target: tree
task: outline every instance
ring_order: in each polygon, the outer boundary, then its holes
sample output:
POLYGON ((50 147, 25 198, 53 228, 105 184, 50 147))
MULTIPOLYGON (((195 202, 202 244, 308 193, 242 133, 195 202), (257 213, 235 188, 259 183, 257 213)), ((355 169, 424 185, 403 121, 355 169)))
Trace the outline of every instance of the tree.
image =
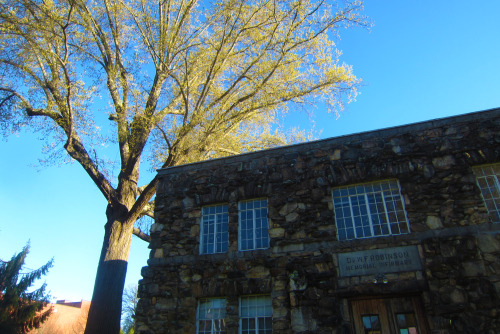
POLYGON ((326 102, 332 111, 339 112, 344 102, 355 96, 358 80, 347 65, 340 63, 334 40, 340 28, 366 24, 360 13, 361 3, 355 0, 221 0, 215 1, 177 0, 102 0, 13 0, 0 2, 0 125, 6 135, 22 128, 40 132, 52 149, 50 157, 67 156, 81 165, 107 201, 105 231, 87 326, 87 333, 119 333, 121 301, 132 234, 148 242, 149 236, 135 224, 141 217, 152 216, 157 176, 146 182, 139 180, 141 159, 149 161, 154 169, 284 144, 291 138, 276 129, 275 124, 290 106, 298 107, 321 101, 326 102), (119 157, 115 169, 107 163, 106 148, 101 149, 103 143, 116 145, 119 157))
POLYGON ((137 306, 138 300, 138 286, 137 285, 133 286, 126 287, 124 291, 122 305, 123 303, 122 310, 122 329, 125 334, 134 334, 135 318, 135 314, 137 306))
POLYGON ((53 264, 52 259, 40 268, 26 273, 20 272, 23 268, 26 257, 29 252, 29 244, 19 253, 14 255, 10 261, 6 262, 0 260, 0 333, 26 333, 31 329, 39 327, 41 323, 47 319, 51 312, 52 308, 45 308, 49 301, 49 296, 45 293, 46 285, 45 283, 39 288, 31 292, 27 291, 36 281, 46 274, 53 264))

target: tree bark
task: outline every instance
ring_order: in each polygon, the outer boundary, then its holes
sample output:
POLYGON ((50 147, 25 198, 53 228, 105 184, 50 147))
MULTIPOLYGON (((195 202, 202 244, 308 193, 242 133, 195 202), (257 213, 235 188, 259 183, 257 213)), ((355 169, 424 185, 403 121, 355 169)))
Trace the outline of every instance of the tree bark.
MULTIPOLYGON (((118 334, 120 331, 120 323, 123 292, 127 269, 129 252, 131 243, 133 224, 128 226, 125 219, 126 215, 116 213, 111 204, 109 204, 107 210, 107 218, 108 222, 105 226, 105 234, 97 271, 94 288, 85 331, 85 334, 118 334)), ((122 206, 122 211, 127 211, 122 206)))

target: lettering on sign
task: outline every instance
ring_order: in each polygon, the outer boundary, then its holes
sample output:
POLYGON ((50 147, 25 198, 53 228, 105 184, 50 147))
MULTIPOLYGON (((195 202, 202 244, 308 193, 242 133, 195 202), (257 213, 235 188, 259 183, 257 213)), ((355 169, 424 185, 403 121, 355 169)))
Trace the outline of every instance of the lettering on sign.
POLYGON ((359 276, 383 273, 410 271, 421 270, 422 266, 417 246, 403 246, 398 247, 370 250, 338 254, 338 260, 341 277, 359 276))

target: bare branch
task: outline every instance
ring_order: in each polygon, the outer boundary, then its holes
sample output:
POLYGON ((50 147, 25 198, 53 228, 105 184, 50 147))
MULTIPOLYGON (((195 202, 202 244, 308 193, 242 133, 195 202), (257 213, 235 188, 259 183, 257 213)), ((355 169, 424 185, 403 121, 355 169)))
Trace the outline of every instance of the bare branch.
POLYGON ((149 243, 150 242, 151 242, 151 236, 143 232, 138 228, 134 227, 133 230, 133 234, 139 238, 140 239, 149 243))

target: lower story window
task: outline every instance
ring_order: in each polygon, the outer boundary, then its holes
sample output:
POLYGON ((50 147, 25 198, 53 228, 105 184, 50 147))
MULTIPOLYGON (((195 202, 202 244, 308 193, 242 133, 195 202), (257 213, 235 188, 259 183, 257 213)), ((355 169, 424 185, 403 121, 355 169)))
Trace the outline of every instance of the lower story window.
POLYGON ((272 304, 270 296, 246 296, 240 298, 240 334, 263 334, 272 333, 272 304))
POLYGON ((381 333, 381 329, 380 320, 378 315, 362 315, 362 320, 365 334, 379 334, 381 333))
POLYGON ((197 334, 225 334, 226 332, 225 324, 226 308, 226 299, 201 299, 198 306, 197 319, 197 334))
POLYGON ((401 334, 418 334, 416 321, 415 316, 413 313, 400 313, 396 315, 399 332, 401 334))

